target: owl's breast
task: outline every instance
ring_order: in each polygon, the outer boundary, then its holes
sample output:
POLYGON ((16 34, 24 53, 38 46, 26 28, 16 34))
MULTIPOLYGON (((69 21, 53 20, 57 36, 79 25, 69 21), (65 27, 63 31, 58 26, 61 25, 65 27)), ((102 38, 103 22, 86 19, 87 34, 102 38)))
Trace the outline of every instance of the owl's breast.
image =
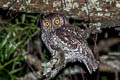
POLYGON ((67 47, 69 49, 76 49, 78 45, 79 41, 78 38, 77 40, 75 35, 70 33, 71 32, 61 31, 59 33, 59 29, 56 33, 56 36, 58 40, 56 41, 60 41, 58 42, 62 45, 61 46, 63 45, 67 47))
POLYGON ((52 40, 53 42, 53 34, 49 33, 45 33, 41 35, 41 38, 44 43, 49 51, 51 52, 49 53, 54 53, 55 51, 56 50, 52 49, 53 44, 52 40))

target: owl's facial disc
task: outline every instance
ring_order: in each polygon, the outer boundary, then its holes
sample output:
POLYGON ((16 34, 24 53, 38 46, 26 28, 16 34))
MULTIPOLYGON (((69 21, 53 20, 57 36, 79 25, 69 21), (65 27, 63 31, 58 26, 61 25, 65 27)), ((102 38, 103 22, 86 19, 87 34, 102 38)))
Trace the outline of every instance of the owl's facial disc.
POLYGON ((60 27, 64 24, 64 20, 62 16, 58 15, 56 15, 56 16, 52 18, 52 25, 54 29, 56 29, 60 27))
POLYGON ((52 26, 51 21, 50 19, 45 19, 42 21, 42 25, 41 25, 43 29, 44 30, 48 32, 53 31, 51 30, 52 26))

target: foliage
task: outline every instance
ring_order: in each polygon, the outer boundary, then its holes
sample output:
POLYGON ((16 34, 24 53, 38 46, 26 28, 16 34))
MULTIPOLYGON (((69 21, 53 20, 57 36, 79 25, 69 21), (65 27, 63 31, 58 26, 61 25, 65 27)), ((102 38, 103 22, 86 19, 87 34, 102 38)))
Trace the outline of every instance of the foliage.
POLYGON ((32 38, 32 34, 38 29, 36 25, 34 25, 34 22, 36 17, 30 15, 22 14, 23 15, 19 18, 21 19, 17 18, 14 19, 15 23, 16 24, 9 23, 5 21, 4 20, 0 26, 0 80, 16 80, 20 79, 18 77, 23 75, 26 73, 21 71, 25 70, 24 69, 25 65, 24 63, 25 63, 24 57, 27 53, 26 49, 25 51, 25 47, 26 45, 25 44, 27 40, 32 38), (26 24, 26 18, 29 18, 31 23, 30 24, 26 24))

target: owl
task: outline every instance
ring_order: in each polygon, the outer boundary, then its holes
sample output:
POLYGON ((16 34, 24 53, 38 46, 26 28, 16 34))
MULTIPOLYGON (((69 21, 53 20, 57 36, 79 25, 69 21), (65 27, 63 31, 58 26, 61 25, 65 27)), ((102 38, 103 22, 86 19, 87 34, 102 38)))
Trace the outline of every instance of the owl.
POLYGON ((65 15, 59 14, 51 13, 53 14, 45 15, 41 21, 41 38, 44 43, 45 44, 47 48, 50 52, 52 56, 52 57, 48 63, 49 67, 49 70, 47 71, 45 71, 44 75, 47 77, 53 78, 61 69, 65 67, 68 62, 73 62, 78 61, 82 63, 84 63, 87 68, 90 74, 98 68, 99 61, 96 60, 93 54, 93 53, 89 47, 86 41, 83 36, 85 33, 85 31, 79 27, 77 26, 73 26, 73 25, 69 23, 69 19, 64 16, 65 15))

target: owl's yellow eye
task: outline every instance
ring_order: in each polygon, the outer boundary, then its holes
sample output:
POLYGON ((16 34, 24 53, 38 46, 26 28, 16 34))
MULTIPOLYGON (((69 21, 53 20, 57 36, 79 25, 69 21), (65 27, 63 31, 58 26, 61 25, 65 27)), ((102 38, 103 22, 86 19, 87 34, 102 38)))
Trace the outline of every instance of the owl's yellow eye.
POLYGON ((53 22, 56 24, 60 24, 60 19, 57 19, 53 22))
POLYGON ((49 27, 50 26, 50 22, 46 21, 45 24, 46 27, 49 27))

